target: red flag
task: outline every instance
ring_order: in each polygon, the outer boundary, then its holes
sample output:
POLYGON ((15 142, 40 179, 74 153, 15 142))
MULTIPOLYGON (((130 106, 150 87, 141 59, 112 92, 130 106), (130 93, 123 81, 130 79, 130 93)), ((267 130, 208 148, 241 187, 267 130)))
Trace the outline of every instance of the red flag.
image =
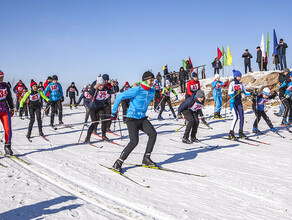
POLYGON ((221 59, 222 55, 222 54, 221 50, 217 47, 217 56, 219 60, 221 59))
POLYGON ((193 73, 193 65, 191 61, 191 58, 189 56, 189 62, 192 66, 191 73, 193 73))

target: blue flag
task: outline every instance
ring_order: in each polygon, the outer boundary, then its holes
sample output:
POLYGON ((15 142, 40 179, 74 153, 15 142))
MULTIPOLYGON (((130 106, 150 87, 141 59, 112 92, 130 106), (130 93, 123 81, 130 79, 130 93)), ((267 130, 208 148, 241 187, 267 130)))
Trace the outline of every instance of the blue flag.
POLYGON ((274 38, 273 36, 274 40, 273 38, 274 42, 274 46, 273 44, 274 48, 274 52, 272 52, 276 55, 278 55, 278 49, 276 49, 276 47, 278 43, 276 33, 274 28, 273 30, 273 34, 274 38))

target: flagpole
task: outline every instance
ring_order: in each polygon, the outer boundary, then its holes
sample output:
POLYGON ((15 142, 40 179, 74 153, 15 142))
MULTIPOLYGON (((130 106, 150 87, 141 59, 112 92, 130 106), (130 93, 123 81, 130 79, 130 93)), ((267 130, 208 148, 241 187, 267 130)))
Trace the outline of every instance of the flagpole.
POLYGON ((274 57, 273 62, 273 68, 275 71, 275 54, 273 52, 273 59, 274 57))

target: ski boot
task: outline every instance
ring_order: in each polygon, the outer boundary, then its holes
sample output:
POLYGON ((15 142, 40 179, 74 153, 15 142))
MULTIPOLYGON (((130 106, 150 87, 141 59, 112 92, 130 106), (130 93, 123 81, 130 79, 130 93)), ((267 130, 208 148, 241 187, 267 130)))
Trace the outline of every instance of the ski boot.
POLYGON ((102 140, 105 141, 110 142, 110 139, 108 137, 104 136, 102 136, 102 140))
POLYGON ((113 169, 120 173, 122 173, 122 168, 121 167, 124 161, 120 159, 116 160, 116 161, 113 166, 113 169))
POLYGON ((223 118, 220 113, 219 111, 218 113, 218 118, 221 119, 223 118))
POLYGON ((61 125, 63 125, 65 123, 60 120, 59 123, 61 125))
POLYGON ((199 143, 199 140, 195 137, 191 137, 191 142, 195 143, 199 143))
POLYGON ((84 141, 84 143, 90 143, 90 136, 87 136, 84 141))
POLYGON ((247 137, 243 132, 243 130, 239 130, 239 138, 242 139, 246 139, 247 137))
POLYGON ((30 139, 31 137, 31 132, 29 131, 26 136, 27 139, 30 139))
POLYGON ((276 132, 276 129, 273 127, 272 127, 269 129, 273 132, 276 132))
POLYGON ((288 123, 286 119, 287 118, 283 118, 281 125, 283 126, 287 126, 290 125, 289 121, 288 123))
POLYGON ((160 113, 158 116, 158 120, 163 120, 163 119, 160 113))
POLYGON ((229 135, 229 139, 231 140, 235 140, 236 138, 233 130, 230 130, 229 135))
POLYGON ((39 134, 40 136, 44 136, 44 132, 43 134, 42 130, 39 130, 39 134))
POLYGON ((72 104, 70 104, 70 108, 72 111, 72 104))
POLYGON ((261 132, 258 128, 254 127, 253 128, 253 133, 260 134, 261 132))
POLYGON ((157 167, 157 164, 150 159, 150 155, 152 155, 150 153, 146 153, 144 156, 143 160, 142 161, 142 165, 150 166, 155 167, 157 167))
POLYGON ((214 113, 214 118, 219 118, 219 116, 217 112, 214 113))
POLYGON ((182 142, 186 144, 191 144, 191 141, 186 138, 184 138, 183 137, 182 142))
POLYGON ((13 151, 11 149, 11 143, 5 143, 4 148, 5 154, 13 156, 11 155, 13 155, 13 151))

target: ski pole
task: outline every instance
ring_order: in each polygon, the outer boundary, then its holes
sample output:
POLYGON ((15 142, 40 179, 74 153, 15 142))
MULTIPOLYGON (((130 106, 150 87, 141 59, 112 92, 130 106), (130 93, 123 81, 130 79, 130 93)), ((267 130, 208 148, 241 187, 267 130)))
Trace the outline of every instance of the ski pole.
POLYGON ((161 100, 158 105, 155 109, 155 111, 159 109, 158 108, 164 99, 166 97, 164 96, 161 100))
POLYGON ((81 138, 85 125, 85 123, 84 123, 82 128, 81 133, 78 140, 77 144, 79 144, 81 138))

